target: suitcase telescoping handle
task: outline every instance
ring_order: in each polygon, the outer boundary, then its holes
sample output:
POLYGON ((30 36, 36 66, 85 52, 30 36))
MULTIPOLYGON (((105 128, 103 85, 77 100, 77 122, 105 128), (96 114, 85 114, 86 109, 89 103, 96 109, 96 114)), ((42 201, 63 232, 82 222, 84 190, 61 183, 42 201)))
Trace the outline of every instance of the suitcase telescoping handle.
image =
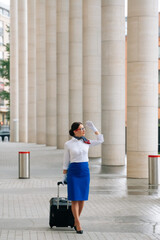
MULTIPOLYGON (((57 183, 58 186, 62 184, 63 185, 62 181, 58 182, 57 183)), ((64 184, 67 184, 67 182, 64 182, 64 184)))
MULTIPOLYGON (((59 185, 65 185, 63 184, 67 185, 67 182, 64 182, 64 184, 61 182, 57 182, 57 187, 58 185, 57 192, 57 209, 59 209, 59 185)), ((69 207, 69 201, 67 199, 67 210, 69 207)))

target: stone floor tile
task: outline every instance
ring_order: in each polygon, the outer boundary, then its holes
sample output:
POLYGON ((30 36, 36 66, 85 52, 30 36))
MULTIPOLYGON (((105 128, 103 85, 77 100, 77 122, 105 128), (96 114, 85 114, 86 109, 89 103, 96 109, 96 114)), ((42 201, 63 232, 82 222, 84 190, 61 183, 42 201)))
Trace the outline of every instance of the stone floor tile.
MULTIPOLYGON (((0 143, 0 236, 0 240, 70 240, 74 239, 91 240, 144 240, 160 239, 160 187, 154 189, 148 188, 148 179, 127 179, 125 175, 126 171, 125 167, 101 167, 101 159, 90 159, 90 164, 91 180, 89 201, 85 203, 85 206, 80 220, 84 230, 84 235, 78 235, 72 228, 56 228, 50 229, 49 224, 49 199, 57 195, 57 181, 62 180, 62 172, 63 150, 58 150, 55 148, 42 145, 18 143, 11 143, 0 143), (18 179, 18 151, 31 151, 31 175, 30 179, 18 179)), ((66 196, 66 187, 61 187, 60 192, 61 196, 66 196)))

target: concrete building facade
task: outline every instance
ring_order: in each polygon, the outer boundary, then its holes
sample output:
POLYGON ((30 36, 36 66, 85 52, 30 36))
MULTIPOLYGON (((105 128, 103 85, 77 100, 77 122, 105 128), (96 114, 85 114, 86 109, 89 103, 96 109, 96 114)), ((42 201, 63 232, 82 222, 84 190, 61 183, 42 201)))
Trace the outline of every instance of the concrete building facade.
MULTIPOLYGON (((65 141, 69 140, 69 129, 72 121, 81 121, 92 120, 100 131, 104 134, 105 141, 102 148, 98 147, 90 151, 90 157, 102 157, 102 164, 116 166, 125 165, 125 21, 124 0, 40 0, 11 0, 11 106, 11 141, 32 142, 63 148, 65 141), (17 53, 22 50, 22 57, 17 53), (23 22, 23 30, 21 25, 23 22)), ((127 141, 128 177, 135 177, 140 178, 147 177, 148 154, 157 154, 158 146, 158 19, 158 0, 128 0, 128 35, 127 44, 128 48, 127 55, 128 67, 127 94, 127 117, 128 126, 127 141), (141 85, 146 86, 144 91, 141 85)), ((87 135, 90 139, 95 137, 88 130, 87 135)))

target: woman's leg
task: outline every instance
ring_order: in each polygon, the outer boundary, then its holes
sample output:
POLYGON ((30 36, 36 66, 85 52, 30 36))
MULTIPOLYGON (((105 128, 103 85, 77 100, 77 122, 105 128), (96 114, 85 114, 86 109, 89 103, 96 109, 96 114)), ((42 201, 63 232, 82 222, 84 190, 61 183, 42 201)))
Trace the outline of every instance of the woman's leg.
POLYGON ((80 216, 84 206, 84 201, 79 201, 79 218, 80 216))
POLYGON ((80 224, 79 221, 79 206, 78 201, 72 201, 72 206, 71 207, 74 218, 75 224, 74 222, 75 226, 80 224))
MULTIPOLYGON (((79 215, 80 217, 79 213, 81 213, 79 209, 79 203, 81 202, 79 201, 72 201, 72 207, 71 205, 73 215, 74 217, 74 222, 75 220, 74 224, 76 227, 77 231, 83 230, 81 228, 81 227, 79 219, 79 215)), ((82 212, 82 208, 84 207, 81 206, 81 210, 82 212)), ((80 205, 84 205, 85 204, 80 204, 80 205)))

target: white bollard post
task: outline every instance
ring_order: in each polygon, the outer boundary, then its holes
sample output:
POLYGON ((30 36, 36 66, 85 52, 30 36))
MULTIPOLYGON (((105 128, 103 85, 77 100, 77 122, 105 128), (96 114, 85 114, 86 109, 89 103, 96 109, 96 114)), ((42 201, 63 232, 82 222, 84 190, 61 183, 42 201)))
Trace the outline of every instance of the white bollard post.
POLYGON ((4 138, 4 142, 8 142, 8 137, 6 135, 4 138))
POLYGON ((19 152, 19 178, 25 179, 30 178, 30 152, 19 152))

